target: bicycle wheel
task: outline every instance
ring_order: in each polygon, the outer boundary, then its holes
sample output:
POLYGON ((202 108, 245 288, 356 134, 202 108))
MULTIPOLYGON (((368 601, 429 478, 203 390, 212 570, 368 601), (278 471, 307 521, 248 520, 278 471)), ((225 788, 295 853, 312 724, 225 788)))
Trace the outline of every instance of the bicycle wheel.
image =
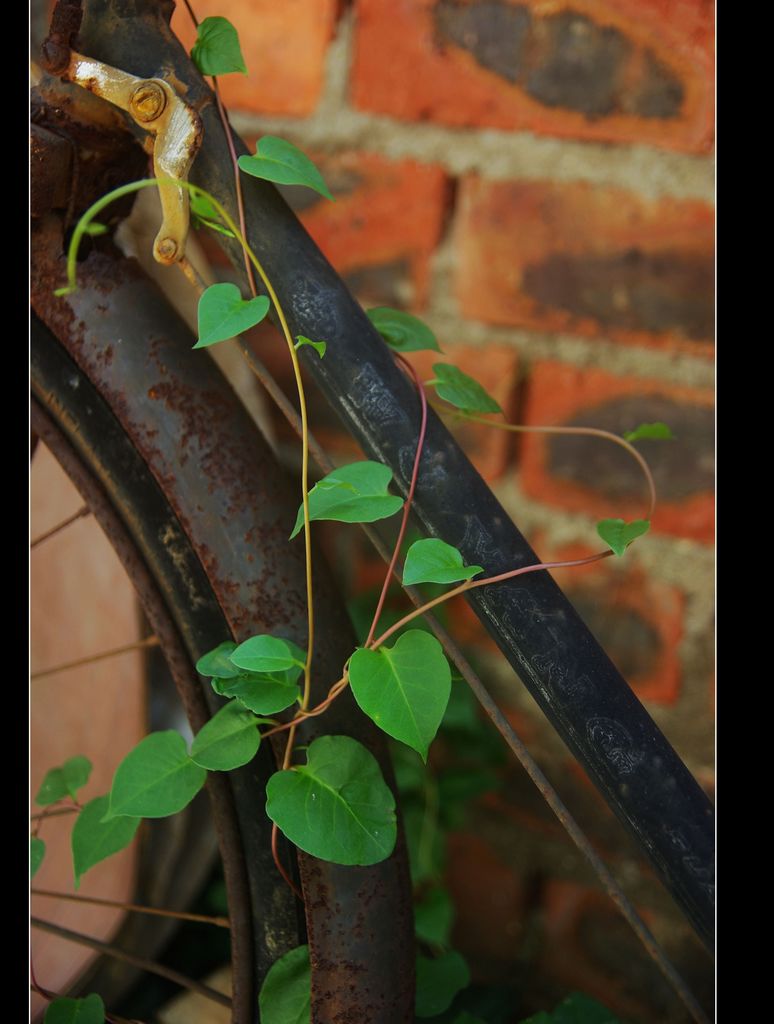
MULTIPOLYGON (((198 729, 220 702, 193 670, 197 657, 231 634, 237 641, 258 632, 278 632, 304 643, 305 613, 302 552, 286 542, 299 500, 293 485, 277 467, 266 444, 209 358, 192 351, 190 333, 137 268, 107 245, 79 265, 80 290, 66 299, 54 299, 50 291, 64 271, 61 222, 54 217, 43 220, 33 232, 33 304, 40 319, 33 329, 33 429, 52 448, 112 540, 135 585, 147 617, 160 641, 193 729, 198 729)), ((413 1019, 413 942, 409 876, 402 839, 391 859, 369 868, 344 868, 298 854, 306 914, 299 922, 294 900, 274 869, 270 849, 270 823, 263 812, 265 780, 277 768, 266 743, 251 764, 223 778, 210 774, 209 786, 224 857, 234 943, 234 1020, 255 1019, 255 988, 276 957, 308 935, 313 972, 312 1011, 315 1022, 352 1019, 389 1022, 413 1019)), ((354 645, 350 623, 319 557, 315 583, 320 637, 315 654, 314 699, 322 699, 354 645)), ((385 743, 348 698, 337 701, 329 714, 305 726, 302 743, 326 732, 355 736, 375 753, 391 782, 385 743)))

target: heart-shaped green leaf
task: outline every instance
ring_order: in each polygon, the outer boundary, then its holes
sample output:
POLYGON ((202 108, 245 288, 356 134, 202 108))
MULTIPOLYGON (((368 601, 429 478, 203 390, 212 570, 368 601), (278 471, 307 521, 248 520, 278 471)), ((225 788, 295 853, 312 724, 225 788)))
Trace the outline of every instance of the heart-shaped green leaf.
POLYGON ((470 971, 463 957, 457 951, 450 951, 435 959, 430 959, 421 955, 417 956, 416 967, 416 999, 415 1010, 416 1016, 421 1018, 432 1017, 444 1012, 451 1004, 457 994, 470 983, 470 971))
POLYGON ((71 838, 75 890, 79 888, 81 877, 93 866, 123 849, 133 840, 141 821, 139 817, 121 816, 102 821, 109 809, 109 795, 105 794, 90 801, 83 807, 73 827, 71 838))
POLYGON ((267 973, 259 995, 259 1006, 260 1020, 266 1024, 311 1024, 311 972, 308 946, 304 945, 291 950, 275 962, 267 973))
POLYGON ((205 677, 214 677, 220 679, 228 679, 235 678, 240 674, 240 670, 230 661, 230 656, 238 645, 231 639, 220 644, 199 659, 196 665, 196 671, 205 677))
POLYGON ((420 320, 413 315, 387 307, 377 307, 366 311, 370 321, 388 345, 396 351, 401 352, 428 350, 441 351, 434 333, 420 320))
POLYGON ((286 709, 300 699, 300 691, 295 681, 302 671, 295 667, 285 673, 268 674, 252 673, 241 673, 237 678, 229 680, 212 680, 213 689, 222 696, 234 698, 245 708, 257 715, 270 715, 286 709))
POLYGON ((251 637, 239 645, 230 656, 231 662, 240 669, 251 672, 264 673, 284 672, 296 668, 303 671, 305 663, 305 654, 300 648, 285 639, 264 634, 251 637))
MULTIPOLYGON (((387 488, 392 478, 392 473, 388 466, 372 461, 360 461, 334 470, 314 486, 309 493, 309 506, 310 520, 333 520, 350 523, 373 522, 393 515, 403 507, 403 499, 389 494, 387 488)), ((303 506, 301 506, 290 539, 294 538, 303 528, 303 506)))
POLYGON ((360 707, 384 732, 414 748, 426 762, 428 748, 436 733, 444 714, 451 688, 451 672, 440 643, 429 633, 414 629, 403 634, 392 648, 381 647, 374 651, 359 647, 351 658, 349 670, 350 683, 354 697, 360 707))
POLYGON ((394 848, 397 833, 394 798, 373 755, 358 742, 346 736, 325 736, 312 741, 307 750, 307 764, 276 773, 268 780, 266 812, 291 842, 313 856, 342 865, 370 865, 386 859, 394 848))
POLYGON ((258 726, 266 722, 235 702, 230 702, 223 707, 202 727, 193 740, 190 755, 192 760, 203 768, 214 771, 227 771, 245 764, 252 760, 260 745, 261 738, 258 726))
POLYGON ((199 339, 194 348, 202 348, 234 337, 261 322, 265 317, 269 308, 269 299, 262 295, 244 301, 238 288, 232 283, 221 283, 209 286, 200 298, 198 306, 198 329, 199 339))
POLYGON ((63 765, 50 770, 46 775, 36 795, 35 802, 43 807, 56 802, 68 796, 75 798, 79 789, 87 783, 92 769, 92 764, 87 758, 79 755, 69 759, 63 765))
POLYGON ((409 548, 404 565, 403 578, 404 586, 431 582, 443 584, 466 581, 485 570, 480 565, 464 566, 461 553, 454 547, 438 539, 432 538, 417 541, 409 548))
POLYGON ((673 439, 674 436, 669 426, 661 422, 645 423, 641 424, 631 431, 627 432, 622 436, 629 442, 633 442, 642 439, 651 439, 668 440, 673 439))
POLYGON ((239 169, 253 176, 281 184, 307 186, 330 200, 334 200, 319 171, 311 160, 300 150, 287 140, 267 135, 257 141, 255 156, 243 155, 238 158, 239 169))
POLYGON ((258 1008, 261 1020, 269 1024, 311 1024, 311 968, 309 964, 309 946, 297 946, 272 964, 263 982, 258 999, 258 1008))
POLYGON ((598 535, 607 543, 617 556, 622 556, 628 546, 637 538, 648 532, 650 525, 649 520, 637 520, 627 523, 621 518, 601 520, 597 525, 598 535))
POLYGON ((298 349, 304 346, 310 346, 315 349, 321 359, 324 357, 327 347, 326 341, 314 341, 302 335, 298 335, 295 348, 298 349))
POLYGON ((427 382, 434 386, 437 393, 440 397, 463 411, 485 413, 493 413, 502 412, 500 405, 491 397, 479 383, 456 367, 450 364, 437 363, 433 365, 433 371, 437 377, 427 382))
POLYGON ((44 858, 45 854, 46 846, 44 841, 38 837, 30 836, 30 878, 34 877, 38 870, 44 858))
POLYGON ((150 733, 121 761, 115 773, 109 799, 109 809, 104 820, 123 815, 152 818, 169 816, 183 809, 201 789, 206 779, 206 771, 191 760, 187 753, 184 738, 174 730, 150 733))
POLYGON ((226 18, 218 16, 204 18, 199 24, 197 30, 197 39, 191 50, 191 58, 201 74, 215 76, 235 72, 248 73, 241 51, 237 30, 226 18))
POLYGON ((55 999, 48 1005, 44 1019, 44 1024, 104 1024, 106 1018, 104 1003, 99 995, 93 993, 83 998, 75 999, 67 997, 59 997, 55 999))

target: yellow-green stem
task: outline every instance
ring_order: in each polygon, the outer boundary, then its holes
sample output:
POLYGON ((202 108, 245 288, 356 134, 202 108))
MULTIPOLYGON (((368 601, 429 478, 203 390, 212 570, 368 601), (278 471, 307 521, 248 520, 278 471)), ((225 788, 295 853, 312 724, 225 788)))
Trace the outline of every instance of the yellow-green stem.
POLYGON ((82 216, 73 233, 68 251, 67 265, 68 287, 57 290, 56 294, 66 294, 76 289, 77 254, 80 242, 89 224, 99 212, 116 199, 146 187, 184 187, 189 193, 198 192, 209 200, 247 253, 263 283, 276 311, 290 353, 299 399, 302 429, 302 499, 304 526, 308 632, 307 654, 304 672, 304 690, 302 704, 304 710, 308 707, 311 693, 311 672, 314 638, 313 581, 308 489, 308 466, 309 458, 307 409, 299 362, 284 312, 273 287, 261 264, 229 213, 217 199, 205 190, 184 180, 151 178, 121 186, 97 200, 82 216))
POLYGON ((309 456, 307 407, 298 357, 284 312, 274 289, 262 266, 237 226, 227 212, 219 202, 207 193, 203 193, 208 197, 249 256, 267 291, 269 297, 277 313, 288 348, 292 362, 300 407, 302 430, 302 497, 304 524, 308 631, 307 655, 304 672, 304 689, 302 701, 302 710, 308 708, 311 692, 311 669, 314 638, 313 583, 310 520, 309 516, 308 477, 309 456))

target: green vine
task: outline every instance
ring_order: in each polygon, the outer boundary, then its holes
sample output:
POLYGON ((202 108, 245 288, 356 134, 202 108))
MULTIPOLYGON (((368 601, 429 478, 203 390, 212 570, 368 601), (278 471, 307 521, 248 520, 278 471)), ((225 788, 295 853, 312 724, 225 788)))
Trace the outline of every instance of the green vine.
MULTIPOLYGON (((430 1018, 446 1011, 470 980, 464 959, 449 946, 452 905, 440 882, 443 821, 453 816, 454 800, 444 798, 443 781, 423 769, 429 749, 450 711, 459 710, 463 683, 454 679, 440 642, 420 625, 423 613, 468 590, 561 565, 583 565, 623 551, 649 529, 656 496, 647 464, 631 446, 636 439, 671 437, 664 424, 641 424, 622 438, 592 429, 628 449, 643 468, 650 491, 649 513, 641 520, 604 519, 596 528, 607 549, 588 558, 527 566, 484 578, 485 567, 465 564, 461 551, 439 538, 421 538, 407 547, 402 574, 403 584, 448 587, 377 634, 388 581, 364 642, 351 653, 324 701, 310 707, 315 622, 312 595, 311 523, 321 521, 369 523, 405 514, 393 561, 398 560, 424 436, 418 437, 413 484, 407 501, 390 492, 394 477, 389 467, 367 459, 339 467, 308 488, 309 430, 297 349, 311 345, 321 360, 337 341, 293 337, 275 289, 238 224, 215 196, 187 182, 150 179, 123 185, 97 200, 81 217, 72 234, 67 257, 67 284, 54 294, 62 297, 77 289, 77 255, 84 236, 105 233, 96 218, 113 201, 147 187, 183 187, 190 193, 192 214, 199 224, 237 239, 267 292, 245 299, 235 284, 219 283, 204 290, 199 299, 197 349, 221 343, 260 323, 273 308, 284 336, 295 377, 302 419, 301 499, 295 523, 287 523, 289 541, 304 532, 307 606, 307 637, 256 635, 238 644, 229 637, 197 661, 197 670, 225 702, 188 746, 175 731, 152 732, 124 757, 115 773, 110 791, 79 806, 76 795, 89 779, 91 764, 79 756, 48 772, 35 800, 42 808, 30 839, 31 875, 40 869, 46 846, 38 834, 47 816, 67 806, 78 813, 71 833, 75 889, 85 872, 130 844, 142 819, 175 815, 202 789, 209 772, 232 770, 250 762, 267 736, 288 731, 284 765, 268 781, 266 814, 296 847, 318 858, 345 865, 372 865, 392 855, 397 835, 395 799, 372 753, 350 736, 322 735, 301 752, 293 747, 296 728, 308 717, 323 714, 348 686, 361 710, 393 741, 419 903, 417 908, 418 962, 417 1016, 430 1018)), ((263 1019, 277 1023, 309 1021, 309 952, 304 945, 280 958, 270 970, 259 997, 263 1019)), ((304 185, 332 199, 318 168, 290 142, 268 135, 257 142, 255 155, 238 158, 240 172, 278 183, 304 185)), ((457 416, 500 429, 566 432, 568 428, 527 428, 485 418, 503 411, 479 383, 449 363, 435 363, 429 385, 457 416)), ((204 75, 246 70, 234 28, 223 18, 204 19, 191 55, 204 75)), ((396 354, 440 348, 432 330, 412 315, 382 307, 367 312, 373 325, 396 354)), ((102 1022, 105 1010, 97 996, 80 1000, 54 999, 47 1010, 46 1024, 67 1019, 76 1002, 79 1023, 102 1022)), ((463 1011, 456 1024, 475 1024, 477 1018, 463 1011)), ((468 739, 476 730, 476 716, 467 715, 468 739)), ((533 1022, 566 1019, 544 1015, 533 1022)), ((491 785, 492 771, 485 773, 484 786, 491 785)))

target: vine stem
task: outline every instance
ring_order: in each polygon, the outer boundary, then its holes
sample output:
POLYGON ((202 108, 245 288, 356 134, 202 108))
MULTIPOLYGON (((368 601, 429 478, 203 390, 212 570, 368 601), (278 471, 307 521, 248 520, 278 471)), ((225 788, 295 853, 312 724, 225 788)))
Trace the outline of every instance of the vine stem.
MULTIPOLYGON (((302 443, 302 498, 304 513, 304 523, 308 624, 308 637, 307 654, 304 670, 304 689, 302 708, 308 707, 311 693, 311 666, 313 654, 314 630, 311 547, 308 499, 308 476, 309 434, 304 393, 297 362, 295 348, 290 337, 281 307, 275 295, 274 301, 291 354, 299 397, 302 421, 301 439, 302 443)), ((248 284, 253 297, 258 295, 246 239, 247 234, 243 195, 236 151, 230 126, 216 76, 212 76, 212 83, 218 109, 232 164, 243 255, 248 284)), ((277 848, 277 825, 272 826, 272 855, 279 872, 301 901, 301 895, 281 864, 277 848)), ((296 730, 294 725, 290 730, 283 761, 283 768, 289 767, 296 730)), ((189 0, 184 0, 187 11, 197 30, 199 22, 189 0)), ((265 275, 261 274, 268 291, 270 286, 265 275)))
MULTIPOLYGON (((483 683, 464 657, 458 645, 434 616, 423 609, 429 626, 468 685, 488 717, 582 855, 586 858, 604 888, 651 957, 698 1024, 708 1024, 708 1020, 690 991, 644 923, 614 877, 594 849, 509 722, 492 699, 483 683)), ((302 436, 300 419, 267 369, 255 357, 247 347, 242 346, 243 355, 297 435, 302 436)), ((369 524, 360 523, 361 528, 385 563, 390 562, 390 551, 377 532, 369 524)), ((323 713, 347 683, 346 674, 332 686, 327 699, 302 717, 309 717, 323 713)), ((334 466, 320 445, 309 443, 320 469, 325 473, 331 472, 334 466)), ((415 586, 403 587, 416 608, 422 607, 421 595, 415 586)), ((265 733, 264 737, 289 728, 292 723, 285 723, 265 733)), ((398 572, 393 569, 396 582, 401 582, 398 572)))
POLYGON ((299 400, 302 430, 302 502, 304 526, 306 589, 307 593, 307 622, 308 630, 307 653, 304 670, 304 691, 301 705, 304 710, 308 707, 311 693, 311 671, 314 643, 313 579, 308 486, 309 454, 308 437, 309 433, 307 407, 298 357, 284 312, 277 295, 262 265, 229 214, 216 198, 201 190, 214 205, 247 253, 264 285, 271 302, 274 306, 287 344, 292 363, 299 400))
POLYGON ((283 866, 280 858, 277 844, 278 836, 278 826, 273 822, 271 837, 271 846, 273 858, 276 866, 281 876, 299 900, 303 903, 303 896, 283 866))
POLYGON ((371 644, 384 604, 395 567, 398 559, 405 534, 418 478, 419 467, 425 438, 427 422, 427 401, 424 389, 414 366, 398 354, 397 359, 413 378, 420 398, 421 406, 421 422, 413 468, 408 494, 404 504, 402 522, 385 577, 381 592, 365 645, 366 648, 371 644))
MULTIPOLYGON (((255 298, 257 290, 251 264, 251 260, 259 274, 276 309, 291 355, 300 403, 302 423, 302 478, 304 518, 308 623, 308 643, 304 677, 304 691, 302 707, 308 707, 311 690, 311 666, 313 653, 314 629, 312 586, 312 561, 309 523, 308 488, 309 434, 305 399, 296 352, 281 305, 267 277, 246 241, 247 233, 243 195, 236 151, 230 126, 216 76, 211 76, 216 101, 233 168, 239 224, 239 232, 234 232, 242 247, 246 274, 251 293, 255 298)), ((185 6, 194 25, 198 30, 199 22, 189 0, 184 0, 185 6)))
POLYGON ((43 823, 48 817, 60 815, 64 813, 71 813, 80 812, 82 808, 80 804, 74 797, 69 796, 73 803, 72 807, 57 808, 56 805, 59 801, 49 805, 41 812, 31 815, 31 819, 35 822, 31 834, 34 838, 38 837, 43 823))
POLYGON ((500 582, 533 572, 543 570, 584 565, 598 561, 614 554, 613 550, 607 550, 585 558, 545 563, 540 563, 511 570, 482 580, 468 581, 413 610, 388 629, 377 639, 371 643, 370 649, 375 650, 397 631, 414 619, 422 615, 434 607, 458 595, 479 587, 500 582))
MULTIPOLYGON (((375 640, 366 643, 365 647, 375 651, 392 635, 414 619, 423 615, 438 605, 450 599, 475 588, 504 581, 532 572, 557 568, 579 566, 593 563, 615 554, 611 549, 585 558, 536 564, 511 570, 483 580, 469 581, 417 607, 398 621, 375 640)), ((347 671, 331 689, 326 700, 310 711, 305 711, 297 716, 290 722, 282 724, 263 734, 264 738, 278 733, 286 729, 295 730, 298 724, 305 719, 322 713, 350 683, 347 671)), ((285 768, 290 763, 286 756, 285 768)))
POLYGON ((560 435, 583 435, 603 438, 615 443, 624 449, 636 460, 644 475, 647 483, 649 494, 649 509, 645 517, 648 521, 652 520, 656 502, 656 493, 654 480, 650 469, 646 461, 639 451, 627 440, 611 432, 598 428, 547 426, 534 426, 516 425, 488 419, 472 413, 467 413, 461 418, 503 430, 516 433, 536 433, 560 435))
POLYGON ((298 357, 284 311, 274 288, 263 267, 238 226, 219 200, 207 191, 184 180, 171 178, 166 179, 150 178, 120 186, 95 201, 81 217, 72 234, 67 257, 67 286, 54 292, 60 296, 76 290, 77 270, 77 255, 81 240, 91 220, 108 205, 117 199, 147 187, 182 187, 190 193, 199 193, 209 200, 249 257, 265 288, 268 296, 276 311, 290 354, 300 406, 302 434, 302 501, 305 547, 305 568, 307 599, 307 621, 308 631, 307 654, 304 671, 304 690, 301 709, 308 708, 311 691, 311 668, 314 644, 313 578, 308 488, 309 448, 308 440, 309 432, 306 400, 298 357))
POLYGON ((30 815, 30 820, 35 821, 39 821, 49 817, 53 817, 80 812, 80 807, 73 806, 73 807, 58 808, 53 810, 46 810, 41 812, 37 812, 30 815))

